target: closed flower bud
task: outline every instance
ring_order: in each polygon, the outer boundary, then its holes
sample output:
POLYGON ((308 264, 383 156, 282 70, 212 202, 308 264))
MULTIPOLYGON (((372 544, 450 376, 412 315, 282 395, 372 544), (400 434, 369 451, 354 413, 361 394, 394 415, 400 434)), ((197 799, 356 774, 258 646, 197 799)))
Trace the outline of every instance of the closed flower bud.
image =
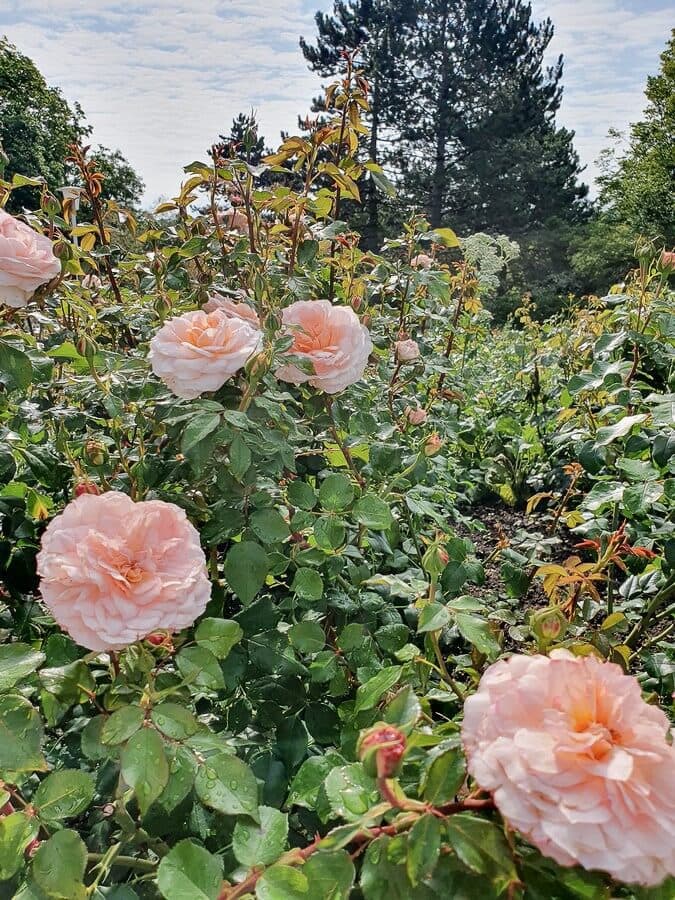
POLYGON ((105 446, 102 442, 95 440, 88 440, 84 446, 84 455, 87 462, 94 466, 102 466, 106 462, 107 456, 107 451, 105 446))
POLYGON ((419 345, 412 339, 408 339, 406 340, 400 340, 395 342, 395 347, 396 357, 399 362, 412 362, 417 360, 420 355, 419 345))
POLYGON ((661 253, 660 260, 661 268, 668 274, 675 272, 675 251, 664 251, 661 253))
POLYGON ((101 492, 99 487, 95 483, 88 481, 76 483, 74 490, 74 497, 79 497, 85 494, 99 495, 101 492))
POLYGON ((424 408, 407 406, 404 412, 404 415, 406 419, 411 425, 416 426, 423 424, 427 419, 427 413, 424 408))
POLYGON ((426 551, 422 559, 422 564, 425 571, 433 577, 437 577, 443 572, 449 561, 449 556, 446 550, 438 543, 434 542, 426 551))
POLYGON ((442 441, 437 433, 434 433, 428 437, 424 444, 423 451, 425 456, 429 458, 438 454, 441 450, 443 446, 443 442, 442 441))
POLYGON ((557 641, 563 638, 567 627, 567 621, 560 607, 552 606, 533 612, 530 617, 530 628, 535 635, 542 643, 547 644, 557 641))
POLYGON ((77 351, 80 355, 88 360, 92 360, 98 351, 98 346, 95 340, 90 335, 82 334, 78 340, 76 346, 77 351))
POLYGON ((73 254, 73 250, 72 246, 67 240, 60 239, 55 241, 52 248, 54 256, 60 260, 68 260, 72 258, 73 254))
POLYGON ((361 733, 357 747, 357 755, 362 762, 366 771, 371 777, 386 778, 392 778, 398 773, 404 755, 406 751, 406 737, 399 729, 384 723, 378 723, 361 733))

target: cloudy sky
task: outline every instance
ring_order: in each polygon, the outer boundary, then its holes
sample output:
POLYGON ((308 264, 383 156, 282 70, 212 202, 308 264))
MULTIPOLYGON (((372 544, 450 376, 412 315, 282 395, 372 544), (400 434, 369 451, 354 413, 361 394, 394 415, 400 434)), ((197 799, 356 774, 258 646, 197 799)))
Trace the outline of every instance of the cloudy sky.
MULTIPOLYGON (((306 112, 319 82, 307 69, 298 46, 298 35, 313 36, 313 12, 333 6, 330 0, 155 0, 0 0, 0 32, 36 63, 50 84, 61 87, 69 101, 79 100, 94 128, 94 142, 121 149, 146 182, 146 205, 176 193, 184 164, 206 157, 205 149, 228 127, 235 113, 255 108, 268 141, 275 142, 281 129, 293 129, 298 112, 306 112)), ((531 0, 536 18, 552 17, 557 29, 551 52, 565 54, 565 95, 559 121, 577 132, 576 146, 587 168, 586 179, 591 182, 596 171, 593 164, 604 145, 609 127, 622 129, 641 115, 646 76, 658 70, 659 56, 675 23, 670 0, 531 0)))

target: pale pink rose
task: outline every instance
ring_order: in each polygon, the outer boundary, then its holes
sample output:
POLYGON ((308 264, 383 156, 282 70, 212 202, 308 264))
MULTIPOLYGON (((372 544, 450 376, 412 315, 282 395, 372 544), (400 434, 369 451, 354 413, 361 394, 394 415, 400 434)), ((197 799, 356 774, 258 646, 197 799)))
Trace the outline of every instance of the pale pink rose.
POLYGON ((418 268, 427 270, 431 268, 433 264, 433 259, 428 254, 420 253, 411 259, 411 266, 418 268))
POLYGON ((399 362, 411 362, 417 360, 420 355, 420 350, 418 345, 413 339, 409 339, 405 340, 400 340, 395 342, 395 349, 396 357, 399 362))
POLYGON ((103 283, 100 277, 93 273, 91 273, 84 276, 81 283, 84 288, 97 292, 101 290, 103 283))
POLYGON ((0 301, 11 307, 20 307, 26 305, 37 288, 59 275, 61 270, 60 262, 54 255, 51 240, 0 209, 0 301))
POLYGON ((407 406, 404 411, 404 416, 411 425, 416 426, 423 424, 427 419, 427 414, 426 410, 420 407, 415 407, 407 406))
POLYGON ((255 310, 247 304, 242 302, 236 302, 226 297, 214 293, 203 306, 203 310, 208 313, 219 309, 223 311, 231 318, 240 319, 249 323, 255 327, 260 329, 260 322, 259 317, 255 310))
POLYGON ((242 318, 229 317, 223 310, 217 309, 209 313, 200 310, 169 319, 150 341, 150 357, 153 371, 176 395, 184 399, 194 399, 204 392, 217 390, 242 367, 259 348, 261 341, 261 332, 242 318))
POLYGON ((675 270, 675 251, 668 251, 664 250, 661 254, 660 259, 661 266, 664 268, 675 270))
POLYGON ((42 600, 58 624, 78 643, 91 650, 119 650, 157 630, 178 631, 190 626, 203 612, 210 597, 210 584, 198 533, 179 506, 161 501, 134 502, 122 492, 110 492, 99 495, 85 494, 74 500, 47 526, 37 560, 42 600))
POLYGON ((566 650, 555 650, 549 657, 517 655, 488 667, 476 692, 465 704, 462 734, 470 773, 482 789, 492 792, 496 806, 509 824, 561 865, 603 870, 619 881, 654 886, 675 873, 675 748, 667 743, 669 720, 661 710, 644 702, 637 679, 624 674, 619 666, 601 661, 594 656, 576 657, 566 650))
POLYGON ((373 346, 368 331, 361 323, 351 307, 334 306, 327 300, 313 301, 297 301, 282 311, 282 322, 293 335, 294 341, 288 353, 307 361, 314 373, 304 371, 292 364, 282 365, 276 372, 277 378, 296 384, 307 382, 311 385, 330 394, 335 394, 361 379, 373 346))
POLYGON ((220 222, 229 230, 238 232, 240 234, 248 234, 248 217, 244 211, 233 207, 217 215, 220 222))

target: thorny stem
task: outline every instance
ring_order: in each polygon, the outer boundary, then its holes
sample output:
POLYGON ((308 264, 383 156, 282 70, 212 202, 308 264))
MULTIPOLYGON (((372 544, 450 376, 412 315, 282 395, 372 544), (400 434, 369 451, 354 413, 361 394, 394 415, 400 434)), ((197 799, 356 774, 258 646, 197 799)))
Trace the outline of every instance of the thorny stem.
POLYGON ((634 648, 658 609, 675 598, 675 576, 671 576, 667 583, 662 588, 654 597, 648 605, 641 619, 634 627, 627 638, 625 644, 632 649, 634 648))

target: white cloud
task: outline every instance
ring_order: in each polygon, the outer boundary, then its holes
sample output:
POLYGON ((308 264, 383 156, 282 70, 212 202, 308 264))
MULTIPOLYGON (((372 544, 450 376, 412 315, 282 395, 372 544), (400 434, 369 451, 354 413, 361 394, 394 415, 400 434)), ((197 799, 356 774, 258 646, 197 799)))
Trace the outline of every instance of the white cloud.
MULTIPOLYGON (((101 0, 95 5, 83 0, 0 0, 0 30, 38 65, 50 83, 60 86, 69 100, 78 100, 86 111, 96 142, 120 148, 146 181, 148 204, 177 190, 185 163, 206 157, 206 149, 238 112, 256 108, 267 141, 275 142, 281 129, 294 128, 297 114, 306 112, 320 82, 308 71, 298 45, 298 36, 314 34, 313 8, 330 8, 332 0, 254 0, 201 0, 198 6, 186 0, 101 0)), ((609 127, 624 128, 641 115, 645 77, 658 68, 658 54, 666 42, 672 16, 666 1, 650 0, 533 0, 535 17, 552 17, 557 30, 550 52, 565 54, 565 94, 559 121, 577 132, 577 147, 592 177, 594 160, 604 145, 609 127)))

